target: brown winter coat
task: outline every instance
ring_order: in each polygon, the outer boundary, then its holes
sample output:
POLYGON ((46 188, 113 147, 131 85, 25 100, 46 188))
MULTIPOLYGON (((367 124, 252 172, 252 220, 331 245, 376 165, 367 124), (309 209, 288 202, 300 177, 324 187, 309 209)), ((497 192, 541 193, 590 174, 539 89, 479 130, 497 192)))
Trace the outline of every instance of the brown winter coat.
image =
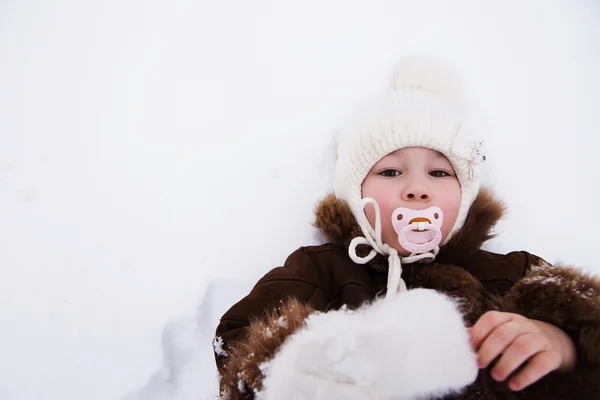
MULTIPOLYGON (((409 288, 430 288, 462 299, 464 319, 470 327, 482 314, 491 310, 511 312, 550 323, 564 330, 574 340, 578 358, 576 368, 569 372, 553 372, 521 392, 511 392, 504 383, 496 382, 489 377, 489 368, 481 370, 476 382, 464 393, 453 399, 600 399, 600 281, 573 268, 551 266, 542 259, 522 251, 502 255, 480 250, 481 245, 492 236, 490 232, 503 213, 504 208, 488 191, 482 190, 471 208, 464 226, 441 250, 433 263, 403 265, 403 278, 409 288)), ((387 258, 378 256, 366 265, 355 264, 348 256, 348 243, 360 232, 346 203, 330 195, 317 206, 315 224, 330 242, 324 245, 300 248, 289 256, 283 267, 275 268, 264 276, 246 297, 230 308, 221 319, 216 331, 216 341, 222 341, 225 353, 215 354, 221 380, 221 392, 224 398, 252 400, 254 391, 261 390, 263 377, 258 365, 272 358, 286 337, 302 326, 304 320, 311 312, 335 310, 345 305, 351 308, 356 308, 385 293, 387 280, 387 258), (284 315, 288 324, 278 324, 277 319, 284 315)))

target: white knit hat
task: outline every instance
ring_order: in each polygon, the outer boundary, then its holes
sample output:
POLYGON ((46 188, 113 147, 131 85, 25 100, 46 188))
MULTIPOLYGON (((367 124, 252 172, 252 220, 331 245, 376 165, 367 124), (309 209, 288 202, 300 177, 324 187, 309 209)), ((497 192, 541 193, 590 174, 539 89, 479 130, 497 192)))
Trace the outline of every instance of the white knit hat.
POLYGON ((465 111, 460 81, 454 69, 434 59, 421 57, 410 57, 402 60, 395 69, 394 78, 395 89, 378 101, 369 105, 350 120, 339 132, 337 147, 337 158, 334 176, 334 189, 336 197, 346 200, 366 238, 374 236, 373 227, 369 224, 363 208, 361 185, 370 170, 381 158, 401 148, 421 146, 440 152, 452 163, 461 187, 461 200, 455 224, 445 239, 445 243, 463 226, 469 209, 478 193, 480 185, 476 166, 485 160, 481 141, 474 139, 468 131, 469 121, 465 121, 465 111))

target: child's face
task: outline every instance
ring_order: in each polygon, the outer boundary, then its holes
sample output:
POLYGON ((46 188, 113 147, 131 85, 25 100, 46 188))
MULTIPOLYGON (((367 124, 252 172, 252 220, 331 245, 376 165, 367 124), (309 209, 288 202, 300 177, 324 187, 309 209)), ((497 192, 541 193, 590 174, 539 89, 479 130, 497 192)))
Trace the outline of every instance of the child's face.
MULTIPOLYGON (((401 247, 398 241, 398 237, 392 225, 391 218, 393 211, 399 207, 404 207, 419 210, 434 206, 441 208, 443 213, 442 243, 453 226, 457 216, 461 198, 461 188, 453 168, 449 160, 440 153, 433 150, 421 147, 408 147, 396 151, 387 155, 374 165, 362 183, 362 196, 375 199, 379 205, 381 213, 382 235, 383 242, 397 249, 404 256, 411 254, 401 247)), ((375 227, 375 212, 373 206, 368 205, 365 211, 371 226, 375 227)))

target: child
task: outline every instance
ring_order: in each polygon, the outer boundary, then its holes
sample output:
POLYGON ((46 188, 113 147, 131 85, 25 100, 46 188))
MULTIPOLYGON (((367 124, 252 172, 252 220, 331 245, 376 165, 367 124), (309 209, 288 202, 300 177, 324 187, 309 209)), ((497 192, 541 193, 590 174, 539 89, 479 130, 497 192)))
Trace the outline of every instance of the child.
POLYGON ((478 168, 486 159, 481 142, 471 139, 456 75, 450 68, 428 59, 406 58, 395 70, 395 91, 355 116, 339 133, 333 193, 320 202, 316 210, 316 225, 330 243, 300 248, 289 256, 284 265, 267 273, 246 297, 224 314, 216 331, 215 354, 221 378, 221 397, 227 399, 402 399, 425 398, 491 399, 600 399, 600 281, 573 268, 552 266, 540 258, 523 251, 500 255, 480 249, 505 209, 488 190, 480 190, 478 168))

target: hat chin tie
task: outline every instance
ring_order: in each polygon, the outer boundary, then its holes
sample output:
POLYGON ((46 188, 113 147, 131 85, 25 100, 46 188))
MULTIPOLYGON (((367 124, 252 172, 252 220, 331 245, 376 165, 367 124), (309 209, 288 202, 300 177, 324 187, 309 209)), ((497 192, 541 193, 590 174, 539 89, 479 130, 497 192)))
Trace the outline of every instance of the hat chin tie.
POLYGON ((422 261, 430 262, 434 260, 439 251, 439 244, 441 240, 441 226, 443 219, 443 214, 439 207, 433 207, 423 210, 414 210, 400 207, 392 212, 392 223, 397 234, 400 246, 411 252, 411 256, 401 257, 395 248, 381 241, 381 218, 379 205, 374 198, 362 198, 360 204, 362 211, 368 204, 372 204, 375 210, 375 229, 371 227, 363 212, 358 218, 358 223, 364 235, 355 238, 351 241, 348 252, 350 258, 357 264, 365 264, 371 261, 377 254, 388 255, 388 276, 386 298, 390 298, 399 293, 407 290, 406 284, 402 278, 402 264, 407 264, 422 261), (360 245, 367 245, 371 247, 369 254, 364 257, 357 256, 356 249, 360 245))

